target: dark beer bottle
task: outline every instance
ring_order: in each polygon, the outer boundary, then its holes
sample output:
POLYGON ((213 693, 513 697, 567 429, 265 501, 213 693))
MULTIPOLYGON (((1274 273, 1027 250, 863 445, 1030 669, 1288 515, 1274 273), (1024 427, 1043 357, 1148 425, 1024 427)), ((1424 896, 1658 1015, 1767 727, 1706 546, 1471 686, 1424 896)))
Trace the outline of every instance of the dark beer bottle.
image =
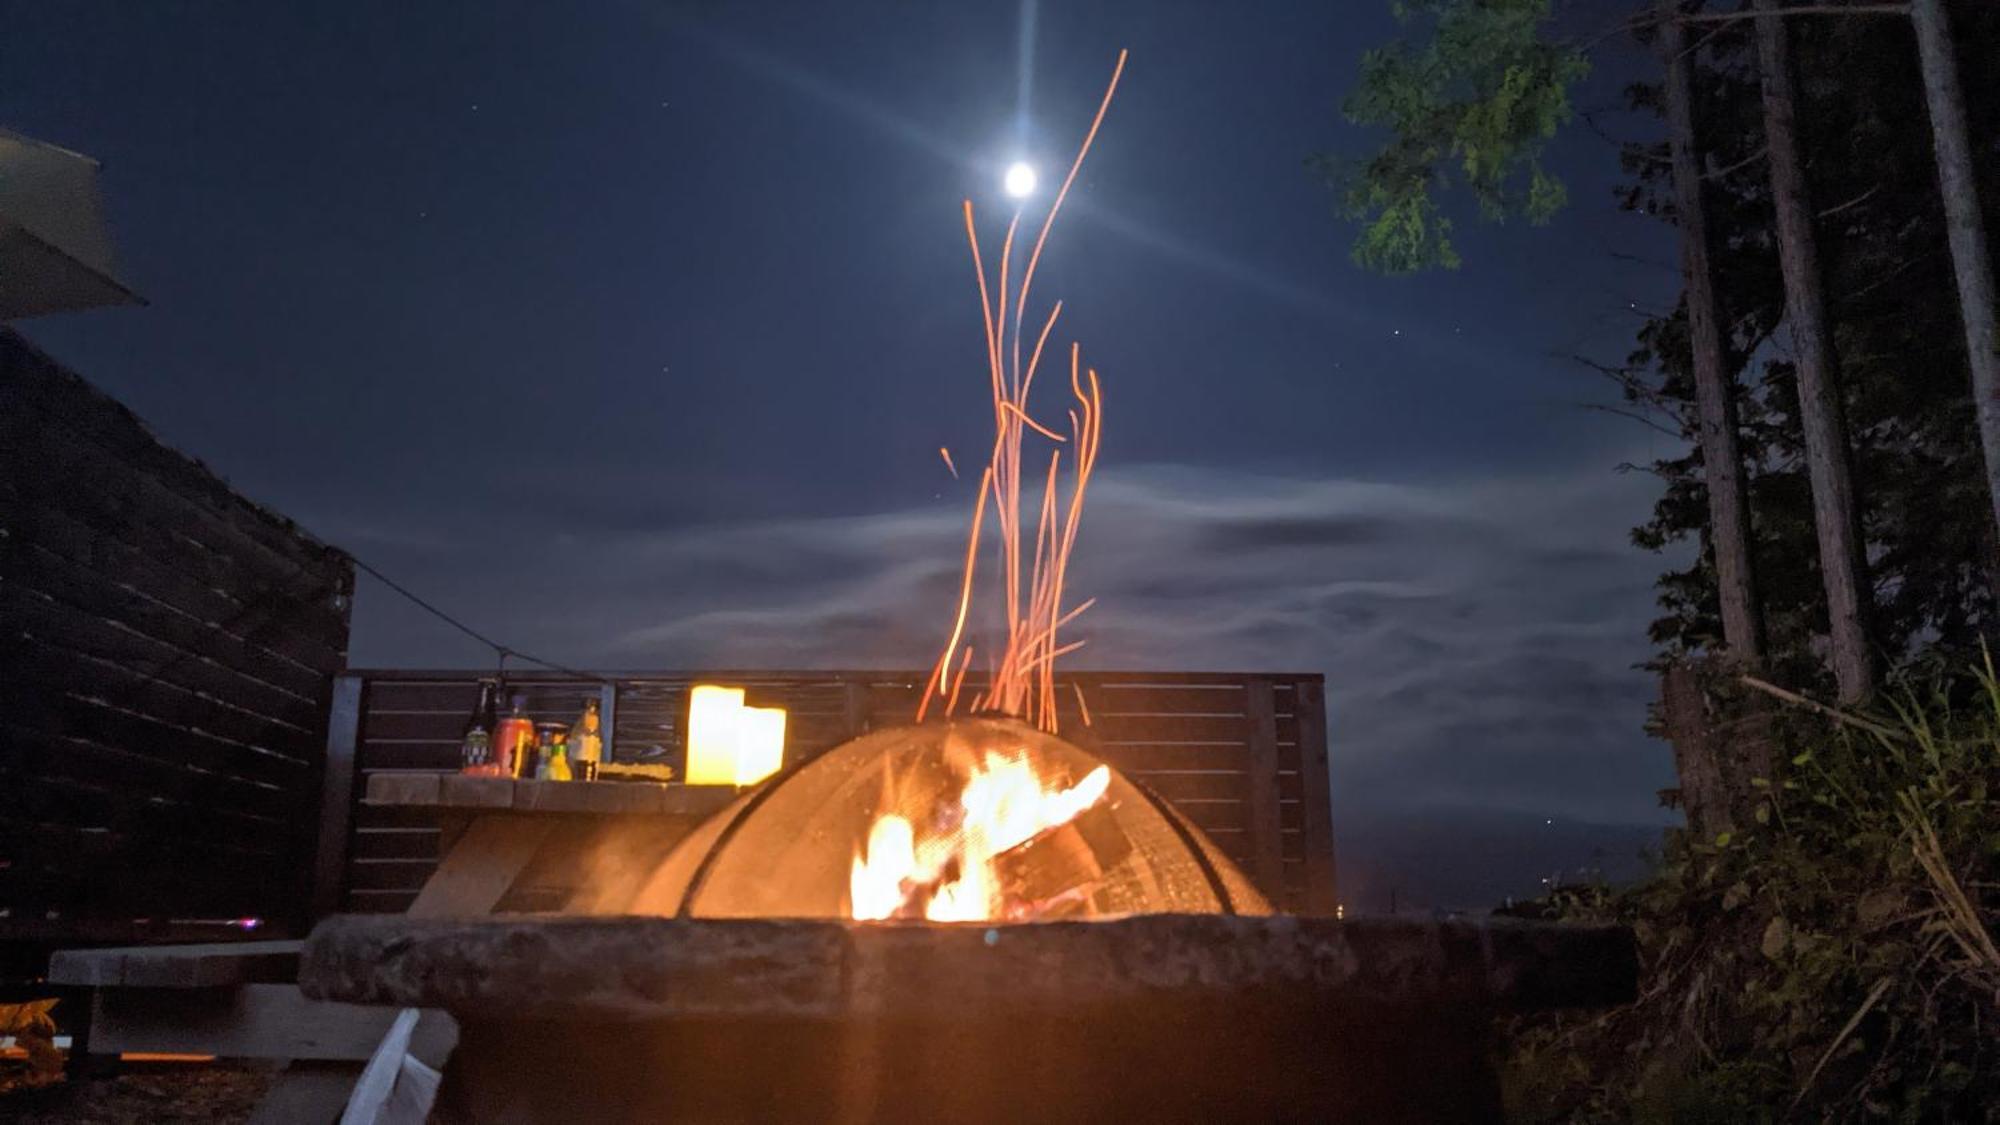
POLYGON ((481 680, 479 699, 462 733, 461 744, 461 770, 466 773, 481 774, 493 772, 493 741, 497 724, 496 703, 496 684, 481 680))

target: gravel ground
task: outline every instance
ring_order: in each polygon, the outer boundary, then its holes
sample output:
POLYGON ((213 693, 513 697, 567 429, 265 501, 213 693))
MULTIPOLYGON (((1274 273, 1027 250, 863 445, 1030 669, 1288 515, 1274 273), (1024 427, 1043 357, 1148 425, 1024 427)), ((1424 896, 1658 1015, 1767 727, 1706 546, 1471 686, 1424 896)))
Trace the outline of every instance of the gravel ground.
POLYGON ((216 1063, 207 1065, 129 1066, 120 1074, 71 1079, 46 1088, 0 1093, 0 1124, 17 1125, 178 1125, 182 1123, 233 1123, 246 1121, 275 1075, 271 1065, 216 1063))

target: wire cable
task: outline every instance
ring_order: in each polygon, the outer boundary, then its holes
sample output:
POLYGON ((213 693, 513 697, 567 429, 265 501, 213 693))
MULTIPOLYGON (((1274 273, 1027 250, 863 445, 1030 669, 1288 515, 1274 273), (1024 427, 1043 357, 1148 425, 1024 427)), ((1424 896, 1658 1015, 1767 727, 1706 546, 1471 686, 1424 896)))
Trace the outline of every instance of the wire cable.
POLYGON ((350 553, 354 565, 415 605, 469 637, 494 650, 504 671, 506 658, 511 656, 530 663, 577 678, 604 683, 614 683, 614 679, 601 673, 580 670, 542 658, 500 642, 476 630, 389 577, 375 567, 350 553))

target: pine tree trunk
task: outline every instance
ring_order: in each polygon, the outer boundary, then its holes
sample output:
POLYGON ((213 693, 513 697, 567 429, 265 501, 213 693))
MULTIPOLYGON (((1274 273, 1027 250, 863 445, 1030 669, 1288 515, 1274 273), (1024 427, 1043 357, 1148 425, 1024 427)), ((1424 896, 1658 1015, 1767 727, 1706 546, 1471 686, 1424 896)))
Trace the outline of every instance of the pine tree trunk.
POLYGON ((1660 19, 1658 45, 1666 72, 1666 107, 1681 246, 1681 260, 1709 515, 1709 539, 1716 573, 1724 640, 1729 657, 1751 665, 1763 659, 1763 633, 1751 562, 1747 492, 1739 449, 1732 376, 1727 369, 1709 258, 1709 241, 1701 175, 1696 153, 1692 112, 1692 66, 1675 0, 1659 0, 1660 19))
POLYGON ((1960 304, 1988 484, 1998 523, 2000 519, 2000 328, 1996 328, 1996 293, 1992 263, 1976 188, 1957 62, 1944 0, 1911 0, 1910 9, 1920 54, 1922 75, 1934 139, 1934 152, 1960 304))
POLYGON ((1789 324, 1793 344, 1798 396, 1823 582, 1827 602, 1832 664, 1842 703, 1859 703, 1875 690, 1876 670, 1866 622, 1872 605, 1851 474, 1850 452, 1838 379, 1838 365, 1828 322, 1811 205, 1796 137, 1796 102, 1784 16, 1775 14, 1785 0, 1753 0, 1769 170, 1789 324))

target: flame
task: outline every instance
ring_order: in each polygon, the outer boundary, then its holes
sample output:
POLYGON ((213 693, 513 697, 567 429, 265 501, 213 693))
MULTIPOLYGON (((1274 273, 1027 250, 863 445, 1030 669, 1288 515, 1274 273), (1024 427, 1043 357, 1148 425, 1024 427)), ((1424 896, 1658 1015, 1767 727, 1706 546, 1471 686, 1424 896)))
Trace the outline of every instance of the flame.
POLYGON ((920 917, 936 922, 996 920, 1009 914, 995 862, 996 857, 1048 831, 1066 825, 1105 798, 1109 783, 1109 769, 1099 765, 1073 786, 1049 786, 1023 751, 1006 752, 987 750, 971 768, 954 802, 939 804, 937 824, 921 834, 909 818, 892 812, 875 819, 863 848, 853 859, 850 881, 850 913, 857 921, 920 917))

